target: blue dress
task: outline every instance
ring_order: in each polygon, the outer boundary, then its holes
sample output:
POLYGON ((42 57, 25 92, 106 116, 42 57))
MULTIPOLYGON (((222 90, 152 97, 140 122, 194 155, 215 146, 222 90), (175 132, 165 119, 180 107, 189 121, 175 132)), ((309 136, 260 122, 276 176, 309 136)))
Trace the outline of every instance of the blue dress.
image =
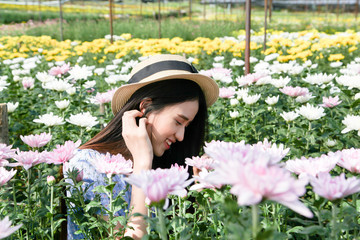
MULTIPOLYGON (((84 200, 94 200, 95 194, 92 190, 97 186, 102 185, 106 186, 106 175, 101 173, 97 172, 95 167, 92 165, 91 160, 103 153, 100 153, 95 150, 87 149, 78 149, 74 157, 69 161, 67 169, 71 170, 72 169, 76 168, 80 171, 83 171, 83 189, 93 183, 93 184, 89 189, 84 196, 84 200)), ((79 230, 78 226, 72 220, 71 216, 67 216, 68 223, 67 227, 68 235, 68 239, 84 239, 84 236, 81 234, 75 234, 75 232, 79 230)), ((114 175, 113 178, 113 182, 116 183, 113 193, 115 198, 121 190, 125 190, 128 184, 124 180, 124 175, 114 175)), ((101 204, 107 208, 109 204, 109 198, 105 193, 100 194, 101 198, 101 204)), ((131 195, 131 186, 128 186, 128 190, 123 197, 130 207, 131 195)), ((120 210, 114 215, 119 216, 124 216, 125 214, 124 210, 120 210)), ((73 182, 69 179, 67 179, 68 182, 73 182)), ((70 194, 71 191, 66 194, 70 194)))

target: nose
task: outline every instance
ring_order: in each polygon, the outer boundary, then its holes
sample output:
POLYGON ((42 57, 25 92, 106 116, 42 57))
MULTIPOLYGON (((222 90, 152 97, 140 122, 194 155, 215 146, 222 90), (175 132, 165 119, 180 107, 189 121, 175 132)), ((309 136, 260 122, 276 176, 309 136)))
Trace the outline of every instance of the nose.
POLYGON ((186 127, 182 126, 178 128, 175 134, 175 136, 176 140, 180 142, 183 141, 184 138, 185 128, 186 127))

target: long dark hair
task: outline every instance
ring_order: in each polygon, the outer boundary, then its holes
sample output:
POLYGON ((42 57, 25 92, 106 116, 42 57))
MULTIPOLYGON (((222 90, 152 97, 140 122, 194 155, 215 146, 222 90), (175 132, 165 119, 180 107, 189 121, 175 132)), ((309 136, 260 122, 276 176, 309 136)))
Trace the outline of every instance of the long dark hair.
POLYGON ((108 152, 112 154, 116 154, 121 153, 126 159, 132 159, 131 154, 127 148, 122 135, 122 117, 124 112, 135 109, 140 110, 140 102, 148 97, 152 100, 146 108, 144 116, 151 112, 161 111, 164 107, 187 101, 198 100, 199 104, 199 109, 195 117, 185 130, 184 139, 182 142, 176 142, 160 157, 154 156, 153 163, 153 168, 161 167, 166 169, 175 163, 183 165, 185 158, 199 155, 200 150, 204 142, 207 122, 207 109, 204 95, 198 84, 192 81, 183 79, 171 79, 149 84, 137 90, 109 123, 106 127, 90 140, 80 147, 82 149, 93 149, 103 153, 108 152))

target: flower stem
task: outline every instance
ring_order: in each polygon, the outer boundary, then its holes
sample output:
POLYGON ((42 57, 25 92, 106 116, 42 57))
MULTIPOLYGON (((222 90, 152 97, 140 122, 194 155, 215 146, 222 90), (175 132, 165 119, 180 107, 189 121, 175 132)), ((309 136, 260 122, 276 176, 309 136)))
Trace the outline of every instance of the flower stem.
POLYGON ((258 207, 257 205, 253 205, 251 206, 252 214, 252 235, 253 239, 256 239, 258 228, 258 207))
POLYGON ((28 187, 28 216, 30 224, 29 224, 27 234, 27 239, 31 239, 29 238, 30 236, 30 225, 31 223, 32 225, 31 212, 31 188, 30 184, 31 174, 31 169, 32 168, 28 169, 27 174, 28 172, 28 179, 27 183, 28 187))
MULTIPOLYGON (((352 200, 355 208, 355 212, 357 213, 355 217, 355 223, 358 223, 357 216, 358 216, 357 201, 358 197, 358 193, 356 193, 352 195, 352 200)), ((358 233, 358 231, 356 227, 354 230, 353 236, 354 234, 354 239, 357 239, 358 233)))
POLYGON ((50 201, 51 219, 51 236, 53 240, 54 238, 54 231, 53 216, 54 211, 53 210, 53 201, 54 195, 53 197, 54 188, 52 185, 50 189, 51 195, 50 201))
POLYGON ((332 205, 332 213, 331 230, 331 239, 333 240, 337 240, 336 227, 337 218, 336 213, 336 205, 334 202, 332 205))
MULTIPOLYGON (((113 191, 112 187, 110 192, 109 199, 109 205, 110 211, 109 215, 110 223, 110 238, 111 238, 115 239, 114 234, 112 223, 113 217, 113 191)), ((112 185, 112 175, 109 179, 109 184, 112 185)))
POLYGON ((161 207, 157 206, 156 208, 158 219, 159 217, 160 233, 160 237, 162 240, 166 240, 168 239, 167 236, 167 232, 165 223, 165 219, 163 213, 163 209, 162 211, 161 207))
POLYGON ((306 148, 307 154, 309 151, 309 143, 310 139, 311 127, 312 129, 311 125, 311 121, 309 121, 309 125, 308 130, 307 139, 306 143, 307 141, 306 148))

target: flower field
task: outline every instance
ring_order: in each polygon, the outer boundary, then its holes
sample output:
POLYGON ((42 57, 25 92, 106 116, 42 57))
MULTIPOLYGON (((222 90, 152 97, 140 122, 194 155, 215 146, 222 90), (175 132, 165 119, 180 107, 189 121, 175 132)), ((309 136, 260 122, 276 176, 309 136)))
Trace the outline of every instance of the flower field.
POLYGON ((208 155, 185 160, 187 164, 202 169, 199 176, 195 177, 193 185, 189 185, 187 169, 182 167, 150 171, 144 176, 129 175, 127 181, 144 189, 152 188, 147 183, 157 181, 155 185, 168 190, 154 195, 155 189, 147 194, 153 217, 147 219, 150 225, 147 239, 359 239, 359 234, 360 148, 360 34, 352 31, 329 34, 311 30, 298 32, 269 31, 265 52, 263 48, 263 32, 253 33, 251 45, 251 74, 244 76, 245 33, 240 31, 238 37, 200 38, 188 42, 180 38, 164 39, 137 39, 128 34, 118 35, 112 45, 107 37, 89 42, 71 41, 60 42, 45 36, 0 37, 0 99, 8 106, 10 145, 0 144, 0 238, 19 239, 57 239, 61 232, 60 224, 67 218, 61 210, 62 198, 70 209, 67 213, 79 226, 79 231, 88 239, 105 239, 123 235, 124 231, 111 231, 118 221, 125 226, 129 216, 118 216, 117 212, 127 206, 121 195, 113 196, 113 174, 132 172, 129 163, 120 157, 107 157, 97 169, 109 177, 105 186, 90 187, 76 170, 63 173, 62 168, 73 154, 73 150, 96 134, 112 117, 110 102, 115 89, 125 83, 133 66, 147 56, 161 53, 184 54, 200 72, 215 79, 220 87, 220 98, 209 110, 207 142, 203 152, 208 155), (111 198, 108 208, 100 204, 100 196, 105 194, 111 198), (96 197, 85 202, 82 196, 88 191, 93 191, 96 197), (71 189, 73 193, 71 197, 65 197, 65 191, 71 189), (109 214, 109 221, 105 221, 100 215, 109 214), (181 188, 181 194, 173 189, 181 188), (157 173, 165 177, 159 179, 157 173))

